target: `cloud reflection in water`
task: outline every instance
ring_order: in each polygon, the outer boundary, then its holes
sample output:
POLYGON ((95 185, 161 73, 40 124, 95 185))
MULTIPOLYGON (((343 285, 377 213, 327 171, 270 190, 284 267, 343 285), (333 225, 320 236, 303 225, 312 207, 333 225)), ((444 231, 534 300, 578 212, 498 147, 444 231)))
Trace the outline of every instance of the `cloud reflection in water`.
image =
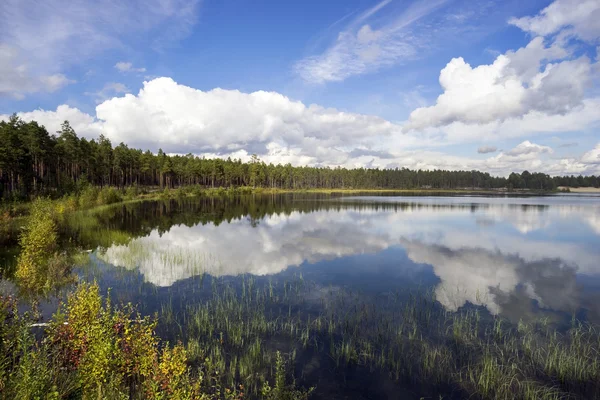
MULTIPOLYGON (((576 205, 554 204, 539 206, 523 204, 485 204, 466 206, 437 199, 438 204, 409 204, 395 211, 371 209, 354 210, 348 205, 341 207, 339 211, 293 212, 289 215, 271 215, 254 224, 242 219, 219 225, 173 226, 160 236, 155 230, 150 235, 132 240, 128 245, 115 245, 98 254, 107 263, 131 269, 138 268, 146 280, 158 286, 171 286, 174 282, 205 272, 215 276, 246 274, 265 275, 278 273, 290 267, 362 254, 375 254, 394 246, 402 246, 413 263, 430 265, 440 282, 435 290, 438 299, 448 310, 455 310, 468 302, 486 307, 493 313, 501 312, 515 295, 537 301, 540 307, 569 312, 580 303, 580 289, 577 283, 577 275, 600 276, 597 221, 600 209, 595 205, 576 205)), ((398 260, 389 260, 391 266, 398 260)))

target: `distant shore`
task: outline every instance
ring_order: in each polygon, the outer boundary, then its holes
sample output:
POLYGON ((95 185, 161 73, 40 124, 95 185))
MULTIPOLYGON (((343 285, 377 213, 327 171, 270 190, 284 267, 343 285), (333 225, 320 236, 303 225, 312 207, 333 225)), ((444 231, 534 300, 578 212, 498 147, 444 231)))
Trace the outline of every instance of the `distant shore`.
POLYGON ((600 193, 600 188, 588 187, 561 187, 563 186, 557 188, 560 190, 567 190, 572 193, 600 193))

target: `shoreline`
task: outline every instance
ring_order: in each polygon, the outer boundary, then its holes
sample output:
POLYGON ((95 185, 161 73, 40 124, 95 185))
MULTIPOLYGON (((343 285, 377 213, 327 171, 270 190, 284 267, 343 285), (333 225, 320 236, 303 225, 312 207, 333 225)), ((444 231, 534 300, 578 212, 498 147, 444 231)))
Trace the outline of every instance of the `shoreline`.
POLYGON ((596 193, 600 194, 600 188, 588 187, 565 187, 561 186, 556 189, 561 190, 568 190, 567 194, 568 193, 596 193))
MULTIPOLYGON (((234 187, 227 188, 221 187, 207 188, 192 185, 166 189, 151 188, 146 192, 140 193, 133 197, 128 197, 126 193, 127 188, 113 188, 122 196, 119 201, 103 204, 79 205, 72 207, 72 201, 80 198, 75 193, 51 200, 57 204, 71 202, 66 208, 70 211, 91 210, 121 204, 184 197, 211 196, 228 196, 288 194, 298 193, 305 194, 342 195, 371 194, 409 194, 421 196, 445 194, 460 195, 505 196, 546 196, 562 192, 558 190, 538 190, 524 189, 509 191, 505 189, 436 189, 432 188, 412 189, 361 189, 349 188, 337 189, 321 188, 299 189, 234 187)), ((39 196, 34 199, 9 203, 0 203, 0 215, 8 214, 11 219, 20 217, 28 214, 29 206, 33 200, 45 196, 39 196)), ((571 193, 600 193, 600 188, 569 188, 571 193)))

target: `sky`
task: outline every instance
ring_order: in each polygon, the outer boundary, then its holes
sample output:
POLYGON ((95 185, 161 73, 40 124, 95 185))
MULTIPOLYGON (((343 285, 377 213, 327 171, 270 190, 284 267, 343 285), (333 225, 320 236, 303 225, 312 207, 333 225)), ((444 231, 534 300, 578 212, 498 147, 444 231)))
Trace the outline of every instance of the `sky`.
POLYGON ((0 4, 0 120, 16 112, 23 120, 36 120, 54 134, 67 119, 80 137, 95 138, 103 134, 115 144, 176 154, 249 159, 253 153, 266 162, 296 165, 428 169, 477 169, 501 176, 526 170, 558 175, 600 174, 600 0, 384 0, 306 1, 244 0, 3 0, 0 4))

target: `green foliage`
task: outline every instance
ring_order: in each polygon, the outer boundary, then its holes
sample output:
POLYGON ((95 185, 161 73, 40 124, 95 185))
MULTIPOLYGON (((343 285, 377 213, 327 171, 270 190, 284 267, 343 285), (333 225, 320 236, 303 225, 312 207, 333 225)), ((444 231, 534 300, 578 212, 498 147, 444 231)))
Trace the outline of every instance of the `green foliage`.
POLYGON ((111 186, 112 187, 105 187, 100 190, 98 195, 97 204, 100 205, 108 205, 120 202, 123 200, 121 193, 120 194, 118 190, 111 186))
POLYGON ((161 190, 160 197, 162 199, 168 199, 172 197, 172 192, 169 188, 165 188, 162 192, 161 190))
POLYGON ((119 309, 113 308, 109 301, 104 301, 96 284, 81 284, 69 297, 66 305, 54 315, 43 340, 37 341, 30 328, 31 321, 27 315, 18 315, 15 299, 0 297, 0 351, 0 397, 20 399, 55 399, 64 398, 103 399, 169 399, 178 400, 234 398, 231 391, 216 392, 208 385, 211 379, 204 380, 203 375, 193 374, 189 366, 187 351, 180 343, 172 347, 161 343, 155 332, 157 319, 139 316, 130 305, 119 309))
POLYGON ((51 360, 45 346, 37 343, 33 334, 29 329, 30 319, 28 315, 19 315, 15 298, 0 296, 0 398, 12 398, 21 400, 36 399, 55 399, 59 398, 53 379, 51 367, 51 360))
POLYGON ((79 194, 79 208, 83 209, 92 207, 98 205, 99 193, 100 192, 98 188, 91 185, 89 185, 79 194))
POLYGON ((275 367, 275 383, 272 388, 266 381, 261 390, 262 398, 266 400, 306 400, 314 390, 314 387, 306 391, 296 389, 294 384, 290 385, 286 385, 286 371, 285 362, 279 351, 276 352, 275 367))
POLYGON ((126 188, 124 198, 127 200, 132 200, 137 198, 141 193, 140 189, 137 185, 133 185, 126 188))
POLYGON ((50 201, 43 199, 38 199, 32 203, 31 214, 20 238, 21 251, 18 258, 15 276, 20 287, 28 292, 43 294, 58 286, 70 281, 70 266, 68 258, 65 254, 60 252, 58 244, 58 236, 55 209, 50 201))

